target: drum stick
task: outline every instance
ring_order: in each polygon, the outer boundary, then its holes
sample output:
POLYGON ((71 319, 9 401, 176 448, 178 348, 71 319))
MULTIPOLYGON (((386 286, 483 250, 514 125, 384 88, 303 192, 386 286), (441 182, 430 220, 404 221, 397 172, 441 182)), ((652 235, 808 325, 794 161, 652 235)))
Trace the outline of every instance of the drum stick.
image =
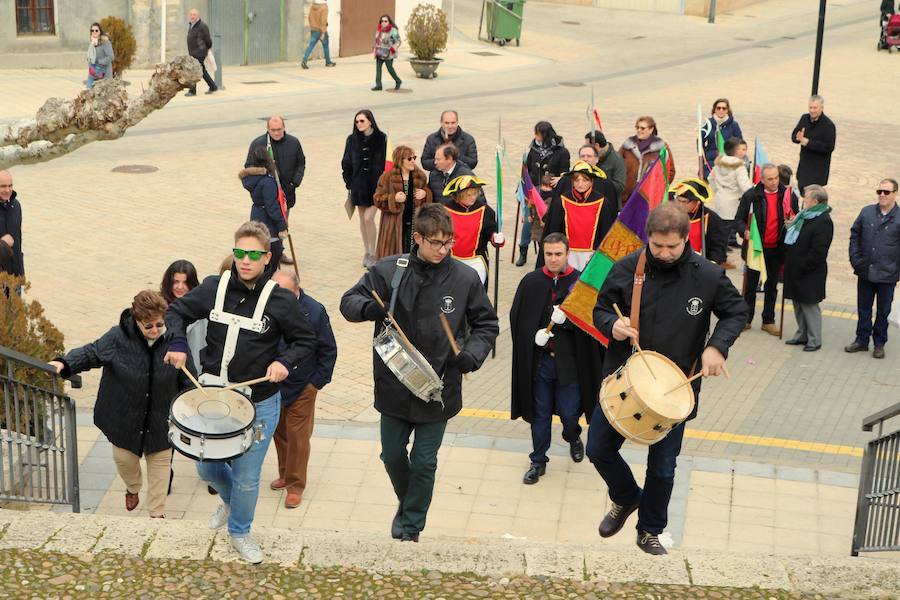
POLYGON ((393 325, 406 342, 412 346, 412 344, 400 326, 397 322, 392 313, 388 308, 377 292, 373 289, 371 292, 373 297, 376 301, 382 308, 386 310, 387 314, 391 321, 393 325))
POLYGON ((672 388, 664 393, 663 396, 673 392, 690 383, 694 380, 699 378, 703 375, 701 371, 672 388))
POLYGON ((219 391, 226 391, 231 390, 242 387, 249 386, 266 381, 270 381, 268 376, 264 376, 259 378, 258 378, 239 383, 234 383, 224 387, 219 391))
MULTIPOLYGON (((638 355, 639 355, 650 373, 655 379, 655 374, 649 364, 644 355, 639 343, 636 339, 632 339, 632 343, 637 350, 638 355)), ((613 307, 619 319, 624 319, 624 317, 620 310, 618 306, 614 302, 613 307)))
MULTIPOLYGON (((442 312, 438 315, 445 333, 455 357, 460 353, 459 348, 454 337, 450 326, 445 314, 442 312)), ((467 374, 463 373, 463 378, 467 380, 467 374)))
POLYGON ((203 395, 208 399, 210 398, 206 391, 188 369, 184 365, 180 368, 185 374, 188 378, 203 395))

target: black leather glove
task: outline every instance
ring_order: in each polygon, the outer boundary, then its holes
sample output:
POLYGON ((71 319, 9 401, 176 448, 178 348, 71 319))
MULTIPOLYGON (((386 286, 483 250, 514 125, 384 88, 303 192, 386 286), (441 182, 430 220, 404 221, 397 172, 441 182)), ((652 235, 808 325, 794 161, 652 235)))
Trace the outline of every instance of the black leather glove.
POLYGON ((475 358, 469 352, 462 350, 454 357, 454 364, 461 373, 468 373, 474 371, 478 366, 475 358))
POLYGON ((370 301, 364 309, 363 314, 365 318, 370 321, 379 321, 385 319, 387 315, 386 310, 379 305, 375 300, 370 301))

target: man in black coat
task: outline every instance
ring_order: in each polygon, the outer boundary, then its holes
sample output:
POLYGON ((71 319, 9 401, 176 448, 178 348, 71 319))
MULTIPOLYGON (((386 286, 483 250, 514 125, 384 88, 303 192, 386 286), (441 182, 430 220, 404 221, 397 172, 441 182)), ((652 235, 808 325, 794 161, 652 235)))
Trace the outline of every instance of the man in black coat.
POLYGON ((441 115, 441 128, 427 137, 421 157, 422 166, 427 171, 434 171, 437 167, 435 163, 435 153, 438 147, 450 143, 456 147, 459 153, 457 160, 473 170, 477 167, 478 160, 476 143, 473 136, 462 130, 458 123, 458 113, 454 110, 446 110, 441 115))
POLYGON ((428 181, 429 187, 432 191, 434 202, 449 202, 453 198, 444 195, 444 190, 451 180, 463 175, 474 175, 473 170, 459 160, 459 150, 452 144, 443 144, 435 150, 435 169, 431 170, 428 181))
MULTIPOLYGON (((791 219, 798 211, 798 199, 791 189, 780 183, 777 166, 769 163, 762 167, 760 183, 743 194, 735 216, 735 226, 745 241, 749 241, 750 222, 751 214, 755 218, 763 246, 763 254, 767 275, 764 285, 764 306, 762 314, 762 330, 777 337, 780 333, 779 327, 775 325, 775 306, 777 298, 777 286, 784 259, 784 244, 785 222, 791 219)), ((745 330, 750 329, 755 312, 756 290, 761 275, 759 271, 746 269, 744 279, 744 296, 749 310, 745 330)))
POLYGON ((279 116, 271 116, 267 122, 267 133, 255 138, 250 144, 244 168, 251 167, 253 162, 252 155, 256 147, 267 147, 271 144, 272 152, 280 182, 288 209, 292 209, 296 201, 296 191, 301 184, 305 173, 306 163, 305 155, 300 142, 298 138, 285 132, 285 126, 283 118, 279 116))
POLYGON ((812 184, 827 185, 829 176, 831 156, 834 150, 836 142, 836 129, 834 124, 824 113, 824 99, 818 95, 812 95, 809 100, 809 112, 801 116, 791 135, 792 141, 801 145, 798 165, 796 173, 799 188, 802 195, 806 185, 812 184))
POLYGON ((535 484, 546 471, 547 453, 551 443, 551 423, 554 412, 560 416, 563 428, 563 439, 570 444, 570 457, 577 463, 584 459, 584 447, 580 438, 581 428, 579 420, 582 413, 591 418, 597 399, 602 353, 599 343, 568 321, 560 306, 582 273, 568 265, 568 241, 562 233, 553 233, 543 239, 544 268, 527 273, 517 288, 510 312, 510 328, 513 344, 511 402, 510 419, 521 418, 531 424, 533 450, 529 456, 530 466, 523 478, 524 484, 535 484), (552 321, 552 331, 546 331, 552 321))
POLYGON ((846 352, 867 351, 870 337, 874 343, 873 357, 881 359, 885 356, 884 349, 888 335, 888 319, 891 309, 896 285, 900 277, 900 208, 897 204, 898 180, 888 178, 881 181, 877 188, 877 203, 863 208, 851 228, 849 251, 850 262, 858 278, 857 289, 858 321, 855 341, 844 348, 846 352), (876 303, 876 313, 873 327, 872 314, 873 303, 876 303))
MULTIPOLYGON (((202 70, 203 79, 209 88, 206 94, 211 94, 217 91, 218 89, 213 79, 208 72, 205 63, 206 56, 212 49, 212 42, 209 29, 205 22, 200 19, 198 10, 194 8, 189 11, 189 29, 187 35, 187 45, 189 55, 198 60, 201 66, 202 70)), ((196 96, 196 85, 192 85, 190 89, 185 96, 196 96)))
POLYGON ((24 257, 22 249, 22 207, 13 188, 13 179, 11 173, 6 170, 0 170, 0 239, 8 245, 14 255, 10 267, 10 274, 15 276, 24 277, 24 257))
POLYGON ((784 343, 790 345, 803 345, 806 352, 818 351, 822 344, 822 324, 820 302, 826 297, 827 257, 833 237, 833 223, 829 215, 828 194, 821 186, 813 184, 806 187, 803 200, 802 211, 790 222, 785 236, 786 252, 784 275, 784 297, 792 299, 798 329, 794 336, 784 343))
POLYGON ((671 190, 676 200, 676 205, 688 214, 690 221, 689 243, 693 250, 714 263, 729 269, 735 267, 727 262, 727 250, 728 230, 720 216, 705 205, 712 199, 712 193, 708 183, 698 178, 690 178, 678 182, 673 185, 671 190))
MULTIPOLYGON (((697 255, 688 245, 689 222, 685 213, 669 203, 652 210, 647 222, 648 246, 617 261, 603 283, 594 312, 594 326, 610 340, 602 372, 605 377, 624 365, 632 354, 632 340, 644 350, 652 350, 666 356, 687 375, 701 370, 705 377, 723 373, 729 349, 739 335, 746 320, 746 305, 722 269, 697 255), (638 324, 629 317, 618 318, 614 304, 626 315, 638 316, 632 304, 634 282, 644 260, 643 288, 640 296, 638 324), (707 338, 713 313, 719 319, 712 334, 707 338)), ((598 528, 601 537, 610 537, 620 530, 631 513, 638 509, 637 545, 649 554, 666 554, 657 537, 667 526, 667 509, 673 486, 676 464, 684 433, 684 423, 677 425, 662 439, 649 447, 644 488, 638 486, 629 467, 618 452, 625 438, 613 428, 598 404, 591 421, 586 453, 606 483, 613 506, 598 528)), ((700 378, 691 383, 696 398, 700 394, 700 378)), ((696 416, 697 404, 688 419, 696 416)))
POLYGON ((267 269, 271 260, 270 233, 265 224, 251 220, 237 229, 234 238, 234 266, 222 275, 208 277, 198 286, 172 304, 166 313, 166 327, 173 335, 164 361, 177 369, 184 366, 189 348, 186 335, 186 327, 199 319, 208 319, 206 347, 201 353, 201 384, 228 385, 257 379, 264 375, 266 379, 249 387, 237 388, 254 403, 257 440, 242 454, 228 462, 201 461, 197 464, 198 474, 206 483, 217 491, 222 502, 209 520, 210 529, 218 529, 226 525, 232 546, 245 561, 256 564, 264 559, 259 545, 249 536, 255 513, 262 464, 280 417, 281 406, 280 383, 303 361, 312 357, 318 340, 294 295, 270 281, 275 265, 267 269))
POLYGON ((374 293, 393 306, 393 321, 442 379, 443 385, 440 400, 425 401, 413 394, 388 368, 373 349, 375 409, 381 414, 381 457, 400 504, 391 526, 392 538, 416 542, 424 527, 433 492, 438 452, 448 420, 462 409, 461 386, 463 374, 477 370, 486 358, 499 332, 497 316, 475 271, 452 258, 449 249, 454 235, 452 222, 446 208, 434 202, 419 208, 414 221, 414 245, 407 262, 396 256, 381 260, 353 287, 343 295, 340 305, 341 314, 350 322, 375 321, 375 337, 382 333, 387 312, 374 298, 374 293), (439 314, 444 315, 454 336, 458 339, 459 353, 455 356, 440 321, 439 314), (415 437, 411 451, 407 451, 410 436, 415 431, 415 437))

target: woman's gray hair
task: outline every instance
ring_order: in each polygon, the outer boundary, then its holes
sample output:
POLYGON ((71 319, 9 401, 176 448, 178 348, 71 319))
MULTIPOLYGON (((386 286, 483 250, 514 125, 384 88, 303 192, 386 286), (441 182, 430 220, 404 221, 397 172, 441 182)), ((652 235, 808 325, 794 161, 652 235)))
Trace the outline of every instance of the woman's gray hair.
POLYGON ((819 185, 807 185, 804 190, 804 196, 814 199, 819 204, 828 204, 828 195, 825 189, 819 185))

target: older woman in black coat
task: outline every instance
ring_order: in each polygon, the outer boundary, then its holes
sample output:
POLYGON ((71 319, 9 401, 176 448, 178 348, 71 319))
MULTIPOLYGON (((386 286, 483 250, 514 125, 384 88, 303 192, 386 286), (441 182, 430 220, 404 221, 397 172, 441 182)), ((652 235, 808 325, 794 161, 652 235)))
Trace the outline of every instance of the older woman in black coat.
POLYGON ((786 253, 784 272, 784 296, 792 299, 798 328, 794 337, 784 342, 789 345, 803 345, 806 352, 818 351, 822 343, 821 331, 822 325, 820 303, 826 296, 827 256, 833 237, 833 223, 830 217, 827 192, 820 185, 808 185, 805 190, 801 210, 789 224, 785 237, 786 253))
POLYGON ((377 233, 375 222, 376 208, 374 204, 374 196, 380 177, 385 170, 387 155, 387 135, 379 129, 372 112, 368 108, 355 113, 353 132, 347 137, 342 162, 342 174, 348 193, 348 198, 359 214, 359 223, 364 246, 363 266, 368 268, 375 264, 377 233))
POLYGON ((167 303, 158 292, 146 290, 136 295, 130 309, 123 310, 118 324, 96 341, 71 351, 50 363, 64 377, 99 367, 103 368, 94 411, 94 423, 113 444, 113 457, 119 474, 126 486, 125 505, 130 512, 138 506, 142 480, 140 457, 145 459, 148 480, 147 501, 150 517, 164 518, 172 449, 169 442, 167 421, 171 402, 180 390, 191 385, 182 374, 163 362, 168 345, 164 321, 167 303))

